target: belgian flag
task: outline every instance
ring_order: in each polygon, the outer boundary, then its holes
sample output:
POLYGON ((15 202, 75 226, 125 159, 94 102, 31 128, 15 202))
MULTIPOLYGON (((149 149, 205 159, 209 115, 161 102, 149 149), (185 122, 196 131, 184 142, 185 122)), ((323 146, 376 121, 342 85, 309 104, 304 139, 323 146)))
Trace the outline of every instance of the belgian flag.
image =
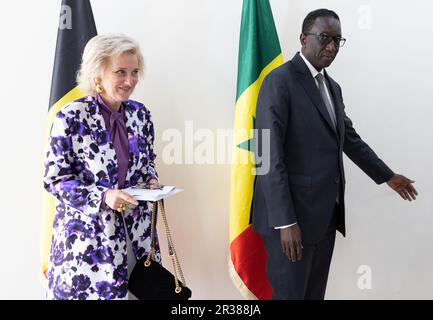
MULTIPOLYGON (((84 93, 77 88, 76 75, 80 65, 83 51, 85 46, 88 41, 97 34, 96 28, 91 5, 89 0, 62 0, 59 21, 56 48, 49 104, 48 113, 46 124, 45 143, 48 141, 48 136, 50 132, 56 113, 69 103, 84 96, 84 93)), ((54 216, 54 197, 44 191, 43 194, 43 204, 41 236, 41 248, 42 270, 45 274, 47 270, 49 258, 54 216)))
POLYGON ((230 216, 230 249, 229 272, 234 284, 245 298, 252 299, 271 299, 272 291, 265 272, 266 260, 266 254, 262 240, 251 228, 250 214, 254 185, 255 173, 253 137, 254 122, 259 91, 264 78, 271 70, 283 63, 283 59, 276 29, 275 27, 269 0, 244 0, 243 2, 239 49, 238 64, 237 94, 236 98, 233 143, 233 152, 234 158, 231 177, 230 216))

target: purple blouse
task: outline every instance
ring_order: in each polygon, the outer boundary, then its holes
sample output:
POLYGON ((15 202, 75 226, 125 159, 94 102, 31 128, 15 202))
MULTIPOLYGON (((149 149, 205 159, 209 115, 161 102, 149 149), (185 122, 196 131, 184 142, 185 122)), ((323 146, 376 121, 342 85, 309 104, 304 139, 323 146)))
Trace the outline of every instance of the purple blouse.
MULTIPOLYGON (((110 109, 99 95, 97 95, 96 100, 102 114, 106 127, 110 134, 111 140, 114 146, 116 156, 118 165, 118 188, 122 189, 125 183, 128 167, 129 148, 128 137, 126 126, 126 118, 122 104, 117 112, 110 109)), ((104 193, 103 200, 101 205, 104 210, 106 207, 105 199, 106 193, 104 193)))

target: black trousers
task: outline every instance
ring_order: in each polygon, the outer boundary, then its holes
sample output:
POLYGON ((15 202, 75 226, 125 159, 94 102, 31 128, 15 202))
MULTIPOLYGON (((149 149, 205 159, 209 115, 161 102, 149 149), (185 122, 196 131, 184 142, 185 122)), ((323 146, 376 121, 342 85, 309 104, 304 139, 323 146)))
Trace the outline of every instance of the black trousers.
POLYGON ((276 229, 268 236, 262 236, 268 254, 266 267, 268 279, 273 290, 273 294, 272 298, 275 300, 324 300, 328 276, 334 247, 336 231, 336 219, 335 212, 323 239, 317 243, 303 243, 303 257, 301 261, 291 262, 282 250, 280 238, 280 230, 276 229))

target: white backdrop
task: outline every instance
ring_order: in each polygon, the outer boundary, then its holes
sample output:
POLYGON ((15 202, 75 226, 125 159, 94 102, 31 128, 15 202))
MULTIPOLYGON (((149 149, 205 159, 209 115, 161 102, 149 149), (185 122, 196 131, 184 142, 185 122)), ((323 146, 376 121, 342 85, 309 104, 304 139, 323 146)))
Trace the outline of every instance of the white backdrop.
MULTIPOLYGON (((433 3, 426 0, 336 1, 270 0, 285 60, 290 59, 299 48, 299 34, 303 18, 309 11, 321 7, 333 8, 341 17, 343 34, 348 40, 328 72, 342 85, 347 112, 359 133, 394 171, 402 173, 415 180, 420 196, 416 202, 404 202, 384 185, 377 186, 346 158, 347 186, 347 239, 338 236, 329 278, 327 299, 433 299, 433 234, 432 165, 433 155, 433 139, 431 94, 433 67, 430 61, 433 55, 431 15, 433 3)), ((133 98, 145 103, 152 111, 156 128, 156 149, 160 156, 167 143, 162 140, 162 133, 169 128, 179 130, 185 139, 185 121, 193 121, 194 130, 209 129, 214 133, 232 126, 236 86, 238 43, 242 0, 123 0, 93 0, 92 4, 98 33, 120 32, 134 37, 140 44, 146 60, 146 73, 133 98)), ((0 274, 1 280, 0 299, 44 299, 43 288, 40 280, 39 235, 43 136, 55 47, 60 0, 10 2, 0 3, 0 27, 2 31, 0 93, 2 111, 0 167, 2 171, 1 198, 2 217, 0 274)), ((229 164, 166 164, 159 156, 157 163, 162 182, 183 187, 186 191, 167 201, 167 210, 186 278, 193 289, 193 299, 242 299, 229 278, 227 270, 229 239, 229 164)))

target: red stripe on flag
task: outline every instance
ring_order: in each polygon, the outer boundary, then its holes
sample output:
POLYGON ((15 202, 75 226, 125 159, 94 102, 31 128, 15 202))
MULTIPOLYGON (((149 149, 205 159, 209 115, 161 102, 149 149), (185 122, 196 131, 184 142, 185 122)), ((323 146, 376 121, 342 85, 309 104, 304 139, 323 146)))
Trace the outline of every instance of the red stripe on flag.
POLYGON ((272 290, 266 275, 266 261, 267 257, 262 238, 252 230, 251 224, 250 226, 231 242, 230 249, 232 262, 236 271, 243 282, 254 295, 260 300, 268 300, 272 298, 272 290))

